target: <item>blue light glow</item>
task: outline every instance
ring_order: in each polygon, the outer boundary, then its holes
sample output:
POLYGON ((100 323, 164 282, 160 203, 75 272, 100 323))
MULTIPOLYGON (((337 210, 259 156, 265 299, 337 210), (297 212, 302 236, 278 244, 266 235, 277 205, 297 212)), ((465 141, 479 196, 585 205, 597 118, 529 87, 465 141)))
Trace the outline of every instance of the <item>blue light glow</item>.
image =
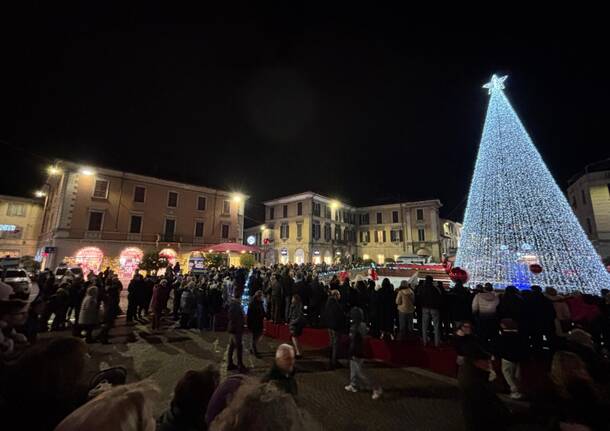
POLYGON ((610 288, 610 276, 577 220, 563 193, 557 185, 503 91, 506 76, 498 78, 495 74, 489 83, 482 86, 489 90, 490 98, 464 219, 464 226, 455 265, 464 268, 469 274, 471 284, 491 282, 498 288, 513 284, 523 288, 535 283, 543 287, 551 286, 562 292, 578 291, 596 293, 602 288, 610 288), (543 268, 543 273, 535 274, 528 270, 531 263, 539 263, 543 268))

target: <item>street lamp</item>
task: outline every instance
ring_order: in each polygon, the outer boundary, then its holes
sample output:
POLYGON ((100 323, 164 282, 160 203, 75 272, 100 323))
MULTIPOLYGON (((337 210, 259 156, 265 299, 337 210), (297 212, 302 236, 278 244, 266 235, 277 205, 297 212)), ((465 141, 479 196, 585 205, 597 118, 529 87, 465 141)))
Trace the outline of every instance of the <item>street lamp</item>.
POLYGON ((235 203, 239 203, 242 202, 243 198, 243 195, 240 193, 234 193, 232 197, 232 198, 235 203))
POLYGON ((40 190, 38 190, 34 192, 35 197, 40 198, 44 197, 45 196, 46 196, 45 192, 40 190))
POLYGON ((82 167, 79 172, 84 175, 87 176, 91 176, 95 174, 95 173, 92 168, 86 167, 82 167))
POLYGON ((54 175, 58 175, 61 173, 61 169, 57 167, 52 165, 53 166, 49 166, 47 169, 48 174, 52 176, 54 175))

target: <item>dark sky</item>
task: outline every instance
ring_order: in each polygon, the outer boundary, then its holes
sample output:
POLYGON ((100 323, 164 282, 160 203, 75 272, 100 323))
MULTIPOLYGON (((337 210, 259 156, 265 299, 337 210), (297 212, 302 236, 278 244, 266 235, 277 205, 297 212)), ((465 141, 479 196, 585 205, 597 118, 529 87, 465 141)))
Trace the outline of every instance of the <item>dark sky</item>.
POLYGON ((242 191, 251 196, 248 215, 259 220, 256 202, 309 189, 359 205, 439 197, 445 206, 440 214, 461 220, 483 123, 487 94, 481 87, 493 72, 509 74, 506 92, 563 190, 568 178, 587 164, 610 156, 607 131, 610 108, 602 53, 606 51, 602 30, 540 29, 468 26, 457 29, 412 26, 413 19, 391 10, 238 9, 224 13, 208 10, 173 18, 164 10, 118 9, 87 3, 84 10, 30 9, 17 15, 3 28, 2 105, 0 124, 4 163, 0 176, 0 194, 29 195, 43 183, 44 167, 55 157, 182 181, 242 191))

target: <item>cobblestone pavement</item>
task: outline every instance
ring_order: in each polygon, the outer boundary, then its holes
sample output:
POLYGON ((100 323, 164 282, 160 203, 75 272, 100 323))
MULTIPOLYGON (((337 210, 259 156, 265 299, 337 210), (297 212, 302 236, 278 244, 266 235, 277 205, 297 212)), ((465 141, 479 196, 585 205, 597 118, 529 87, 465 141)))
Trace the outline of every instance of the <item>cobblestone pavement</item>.
MULTIPOLYGON (((441 430, 458 431, 464 429, 459 407, 457 389, 454 385, 405 369, 391 368, 379 363, 370 362, 366 365, 371 374, 384 388, 383 399, 372 401, 370 392, 348 393, 343 388, 348 382, 349 372, 347 368, 328 372, 324 352, 304 349, 304 358, 297 363, 298 373, 299 403, 317 419, 327 430, 441 430)), ((129 382, 147 378, 153 379, 162 388, 162 398, 155 411, 159 415, 169 404, 173 387, 186 370, 201 368, 211 363, 217 364, 225 377, 227 333, 205 332, 166 328, 174 322, 167 321, 165 330, 153 332, 149 326, 139 324, 132 327, 125 325, 122 316, 111 333, 111 345, 91 344, 90 349, 91 358, 89 374, 113 365, 127 367, 129 382)), ((245 362, 252 370, 251 375, 260 376, 271 365, 277 341, 264 337, 260 345, 261 359, 250 356, 244 348, 245 362)), ((43 339, 63 333, 42 334, 43 339)), ((244 342, 249 343, 249 336, 245 336, 244 342)))

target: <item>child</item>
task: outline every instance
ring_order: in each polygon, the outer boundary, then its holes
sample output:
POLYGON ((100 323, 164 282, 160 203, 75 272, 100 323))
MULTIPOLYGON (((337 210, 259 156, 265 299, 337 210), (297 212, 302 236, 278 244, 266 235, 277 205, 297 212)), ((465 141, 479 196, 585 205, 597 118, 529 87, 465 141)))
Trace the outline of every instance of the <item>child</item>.
POLYGON ((528 354, 528 347, 524 337, 520 334, 517 323, 511 319, 502 319, 500 323, 500 334, 495 341, 494 353, 501 358, 502 373, 506 381, 510 388, 510 397, 513 399, 521 399, 522 395, 519 391, 518 384, 520 377, 520 362, 524 360, 528 354))
MULTIPOLYGON (((350 343, 348 355, 350 359, 350 384, 344 387, 347 392, 356 392, 361 388, 367 388, 371 386, 370 378, 364 373, 363 366, 363 347, 364 337, 368 331, 363 319, 364 314, 362 309, 358 307, 353 307, 350 312, 350 316, 352 323, 349 334, 350 338, 350 343)), ((372 399, 375 400, 380 398, 383 392, 380 386, 376 385, 373 388, 372 399)))

